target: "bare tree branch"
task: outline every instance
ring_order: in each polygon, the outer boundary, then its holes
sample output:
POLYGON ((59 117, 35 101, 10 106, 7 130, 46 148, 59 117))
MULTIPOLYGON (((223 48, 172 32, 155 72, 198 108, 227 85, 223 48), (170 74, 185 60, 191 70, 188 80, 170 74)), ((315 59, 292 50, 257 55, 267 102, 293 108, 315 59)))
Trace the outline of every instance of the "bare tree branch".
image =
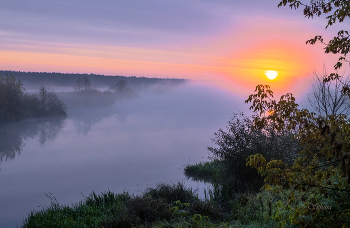
POLYGON ((325 66, 322 74, 316 71, 314 73, 315 78, 312 87, 313 90, 311 94, 309 94, 308 99, 310 104, 317 114, 323 117, 328 117, 331 115, 338 115, 342 114, 349 115, 350 113, 350 97, 346 94, 342 93, 342 84, 350 84, 350 78, 348 77, 328 82, 324 82, 324 78, 328 76, 325 68, 325 66))

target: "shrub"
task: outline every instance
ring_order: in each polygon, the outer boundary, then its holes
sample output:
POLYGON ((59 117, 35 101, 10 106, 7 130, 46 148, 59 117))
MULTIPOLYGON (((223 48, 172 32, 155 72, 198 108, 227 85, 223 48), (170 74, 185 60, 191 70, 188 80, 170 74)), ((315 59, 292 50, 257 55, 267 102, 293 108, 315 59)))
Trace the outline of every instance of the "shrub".
POLYGON ((293 136, 292 132, 287 130, 279 132, 276 131, 273 124, 268 124, 262 129, 252 129, 254 116, 250 118, 245 116, 243 113, 233 115, 235 116, 230 120, 226 131, 221 129, 215 133, 215 138, 211 140, 219 147, 216 148, 212 147, 208 147, 208 149, 212 154, 212 159, 217 159, 221 161, 223 165, 223 177, 227 180, 225 188, 229 191, 232 191, 227 193, 232 195, 233 190, 243 191, 250 190, 257 190, 261 188, 263 184, 263 178, 259 176, 257 171, 251 168, 246 166, 246 160, 248 156, 258 153, 262 153, 267 160, 277 159, 289 164, 293 162, 301 148, 297 140, 292 137, 293 136))
POLYGON ((195 194, 191 188, 186 188, 186 187, 183 183, 179 182, 175 183, 160 183, 155 186, 155 187, 151 188, 147 188, 144 193, 145 196, 149 196, 156 199, 164 199, 169 203, 179 200, 182 202, 191 202, 195 200, 198 200, 198 196, 195 194))
POLYGON ((290 94, 283 95, 279 101, 273 100, 273 94, 268 85, 258 85, 254 94, 250 95, 246 102, 253 102, 251 108, 260 112, 254 121, 256 128, 261 129, 268 121, 276 123, 277 130, 281 131, 286 128, 298 130, 297 137, 304 148, 299 152, 299 156, 294 162, 292 166, 277 160, 267 161, 262 154, 258 153, 249 157, 246 164, 257 169, 261 175, 265 177, 265 190, 275 193, 281 193, 287 197, 278 203, 278 212, 275 217, 281 227, 288 224, 304 227, 348 227, 350 220, 349 216, 350 208, 349 198, 350 194, 350 142, 349 138, 350 130, 350 119, 344 115, 330 115, 325 119, 321 117, 316 118, 314 113, 310 112, 306 109, 299 109, 294 97, 290 94), (266 110, 274 110, 273 114, 267 117, 261 115, 266 110))
POLYGON ((24 94, 25 89, 22 87, 22 83, 20 80, 16 80, 14 76, 7 76, 4 78, 0 76, 0 122, 8 122, 15 121, 26 118, 40 117, 57 116, 66 116, 65 108, 65 104, 60 100, 56 94, 51 91, 48 91, 42 86, 38 94, 24 94))
POLYGON ((132 211, 133 217, 137 218, 144 223, 152 223, 159 220, 170 220, 172 216, 170 212, 171 204, 162 199, 155 199, 151 197, 139 196, 137 196, 130 201, 128 205, 129 210, 132 211))
POLYGON ((18 120, 20 116, 22 110, 20 105, 25 90, 22 85, 22 83, 20 80, 16 80, 15 77, 6 75, 6 77, 1 77, 0 75, 0 121, 5 122, 18 120))
POLYGON ((194 180, 201 180, 205 182, 218 182, 222 179, 220 175, 223 169, 223 166, 221 161, 217 160, 212 160, 214 161, 206 162, 201 162, 194 165, 188 165, 184 168, 184 172, 185 176, 193 179, 194 180))

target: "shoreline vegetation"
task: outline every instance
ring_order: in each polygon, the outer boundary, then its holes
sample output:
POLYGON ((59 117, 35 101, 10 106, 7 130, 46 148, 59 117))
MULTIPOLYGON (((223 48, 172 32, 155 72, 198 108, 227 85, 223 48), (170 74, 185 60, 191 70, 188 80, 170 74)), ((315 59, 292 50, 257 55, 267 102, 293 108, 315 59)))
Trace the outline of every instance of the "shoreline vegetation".
MULTIPOLYGON (((237 114, 230 120, 226 130, 220 129, 212 140, 217 144, 217 148, 207 147, 212 154, 211 161, 188 165, 184 169, 185 176, 195 181, 203 181, 211 184, 212 188, 204 190, 205 199, 200 199, 196 191, 187 187, 182 183, 160 183, 155 187, 145 189, 141 195, 134 195, 128 192, 118 193, 107 192, 98 194, 93 192, 81 201, 70 206, 59 205, 55 198, 48 195, 52 202, 50 206, 38 211, 31 212, 24 222, 23 228, 40 227, 145 227, 194 227, 279 227, 279 204, 287 199, 289 193, 275 194, 261 189, 263 182, 256 170, 246 166, 246 158, 258 151, 267 156, 280 158, 287 162, 294 158, 296 150, 300 149, 297 141, 291 139, 290 134, 274 134, 273 126, 268 126, 263 130, 252 130, 253 119, 242 114, 237 114), (233 143, 236 139, 239 143, 233 143), (285 149, 285 153, 280 152, 285 149)), ((288 222, 284 227, 293 227, 288 222)))
POLYGON ((5 77, 0 77, 0 122, 12 122, 30 118, 50 117, 57 116, 66 116, 66 107, 64 103, 58 98, 57 94, 51 91, 46 90, 42 85, 37 93, 25 93, 25 89, 21 81, 16 79, 14 76, 10 76, 6 75, 5 77))
POLYGON ((11 75, 6 74, 5 78, 0 75, 0 123, 9 123, 31 118, 54 117, 67 117, 67 109, 102 107, 109 107, 115 104, 116 101, 124 99, 137 99, 141 97, 133 91, 128 85, 125 79, 121 79, 117 83, 110 86, 108 91, 101 91, 92 88, 91 80, 85 75, 82 79, 79 75, 74 85, 70 86, 74 88, 74 91, 68 92, 61 92, 57 93, 53 91, 47 90, 42 84, 37 92, 27 92, 23 85, 22 81, 11 75))
POLYGON ((87 77, 91 83, 93 88, 97 87, 102 88, 107 88, 111 86, 111 85, 115 85, 122 80, 125 80, 129 86, 133 88, 133 90, 137 92, 141 88, 160 85, 161 86, 174 86, 182 84, 190 80, 186 79, 168 78, 152 78, 131 76, 127 76, 91 74, 68 73, 48 72, 32 72, 14 71, 10 71, 0 70, 0 75, 13 75, 16 79, 20 80, 26 88, 36 90, 38 85, 42 84, 48 87, 54 86, 57 87, 72 87, 80 79, 87 77))
POLYGON ((112 227, 116 228, 137 227, 157 227, 161 228, 176 227, 180 228, 193 227, 276 227, 276 222, 270 219, 272 214, 276 210, 270 207, 269 196, 261 194, 257 196, 251 193, 241 194, 234 200, 229 202, 229 205, 224 206, 217 201, 212 193, 204 199, 200 199, 194 190, 186 187, 182 182, 175 183, 159 183, 156 187, 148 188, 140 195, 135 195, 125 192, 116 194, 110 191, 98 194, 93 192, 88 196, 79 202, 68 206, 59 205, 54 196, 46 194, 51 201, 51 205, 44 208, 42 210, 32 211, 24 221, 23 227, 27 228, 34 227, 60 227, 64 228, 73 227, 92 227, 107 228, 112 227))
POLYGON ((167 78, 168 79, 157 78, 114 76, 108 76, 92 74, 72 74, 37 72, 0 71, 0 123, 14 122, 22 119, 61 116, 67 116, 66 109, 83 108, 88 108, 93 106, 106 107, 110 107, 116 102, 125 99, 136 99, 141 97, 134 90, 141 90, 145 88, 161 92, 165 87, 179 85, 189 81, 185 79, 167 78), (65 92, 55 92, 49 89, 47 89, 53 87, 57 87, 68 91, 65 92), (103 88, 104 91, 97 90, 96 87, 103 88), (30 92, 25 92, 28 88, 30 92))
POLYGON ((212 160, 214 161, 200 162, 190 166, 188 163, 184 169, 184 173, 186 177, 191 179, 195 181, 200 181, 208 183, 219 183, 223 181, 222 178, 221 173, 223 169, 223 164, 221 161, 217 160, 212 160))
MULTIPOLYGON (((296 136, 301 133, 285 128, 277 129, 274 121, 266 121, 262 127, 256 127, 255 122, 258 115, 248 117, 241 113, 233 116, 225 129, 219 129, 214 135, 213 141, 217 147, 206 147, 211 154, 210 161, 187 165, 184 170, 185 175, 195 181, 202 181, 212 184, 211 188, 204 191, 204 199, 199 198, 197 192, 181 183, 160 183, 154 187, 145 189, 141 195, 134 195, 128 192, 118 193, 108 192, 97 194, 93 192, 81 201, 70 206, 59 205, 53 196, 47 195, 51 200, 51 205, 40 210, 32 211, 24 221, 22 228, 61 227, 96 227, 100 228, 117 227, 156 227, 163 228, 235 227, 263 227, 267 228, 282 227, 340 227, 332 222, 333 217, 342 212, 341 220, 342 227, 347 227, 349 217, 345 216, 348 206, 348 189, 335 194, 333 189, 320 191, 317 187, 299 183, 300 189, 294 189, 293 185, 286 182, 277 183, 280 179, 273 178, 264 180, 264 171, 271 175, 280 175, 290 171, 289 167, 299 165, 295 169, 296 175, 300 175, 300 161, 307 159, 309 154, 304 155, 302 151, 309 149, 308 144, 301 143, 303 139, 296 136), (302 193, 308 188, 315 193, 310 194, 302 193), (260 159, 255 165, 251 165, 256 159, 260 159), (253 167, 259 165, 263 167, 257 169, 253 167), (298 213, 305 214, 300 217, 298 213)), ((326 184, 339 183, 349 177, 340 177, 341 165, 337 167, 330 166, 337 171, 327 177, 332 179, 326 184)), ((310 168, 306 167, 309 172, 316 168, 324 167, 328 165, 326 160, 322 160, 323 163, 316 163, 310 168)), ((308 134, 322 134, 323 128, 316 128, 308 134)), ((322 176, 324 169, 315 172, 315 177, 322 176)), ((342 190, 339 184, 336 190, 342 190)), ((335 117, 331 116, 330 121, 335 117)))
MULTIPOLYGON (((283 95, 278 102, 272 99, 273 94, 268 85, 258 85, 254 94, 250 95, 246 103, 253 102, 252 108, 261 113, 248 117, 242 113, 234 114, 226 129, 219 129, 212 140, 216 147, 206 147, 211 155, 210 161, 187 165, 184 170, 185 175, 195 181, 202 181, 212 184, 211 188, 205 191, 205 199, 200 199, 195 191, 181 183, 160 183, 155 187, 145 189, 141 195, 134 195, 128 192, 118 193, 107 192, 98 194, 93 192, 81 201, 70 206, 60 205, 52 195, 47 195, 51 200, 51 205, 40 210, 32 211, 24 221, 23 228, 46 227, 97 227, 102 228, 115 227, 232 227, 346 227, 350 224, 349 209, 350 158, 348 150, 350 126, 348 117, 342 114, 320 115, 316 118, 314 113, 304 109, 299 110, 292 94, 283 95), (265 117, 266 109, 271 113, 265 117)), ((88 94, 92 93, 117 96, 121 94, 132 94, 132 90, 128 88, 126 81, 121 80, 110 86, 110 91, 103 93, 94 91, 88 78, 85 76, 77 79, 74 88, 77 94, 88 94)), ((13 77, 7 77, 1 81, 3 88, 15 88, 11 94, 24 96, 20 81, 16 81, 13 77)), ((48 94, 43 87, 39 92, 39 102, 41 94, 48 94)), ((7 104, 16 104, 14 101, 7 104)))

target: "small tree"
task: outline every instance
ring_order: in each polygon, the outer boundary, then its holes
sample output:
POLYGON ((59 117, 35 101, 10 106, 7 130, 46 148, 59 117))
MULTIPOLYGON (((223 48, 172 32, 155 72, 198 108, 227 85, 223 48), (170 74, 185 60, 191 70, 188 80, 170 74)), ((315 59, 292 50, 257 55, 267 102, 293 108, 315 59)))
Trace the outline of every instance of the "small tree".
POLYGON ((39 89, 38 98, 39 96, 40 107, 39 107, 42 113, 43 112, 44 112, 48 110, 48 96, 47 91, 44 86, 40 86, 42 87, 39 89))
POLYGON ((16 80, 14 76, 10 76, 6 75, 6 77, 1 77, 0 75, 0 121, 16 120, 20 117, 21 113, 21 101, 25 90, 22 85, 23 85, 21 81, 20 80, 16 80))
POLYGON ((92 90, 91 89, 91 82, 86 75, 85 77, 84 75, 83 80, 83 84, 82 82, 84 91, 92 90))
POLYGON ((281 201, 276 205, 280 208, 275 216, 282 227, 288 222, 303 227, 347 227, 350 223, 350 177, 350 120, 344 115, 331 115, 328 119, 316 118, 316 114, 304 109, 299 109, 292 94, 283 95, 278 102, 273 99, 273 93, 268 85, 258 85, 254 94, 250 95, 246 102, 254 102, 250 108, 260 114, 254 119, 253 128, 262 129, 268 121, 274 122, 276 131, 280 131, 285 128, 297 130, 296 137, 303 147, 293 165, 286 164, 280 160, 267 161, 262 154, 250 155, 247 160, 247 165, 256 168, 261 175, 265 177, 265 189, 285 196, 285 201, 281 201), (266 111, 274 112, 268 116, 263 116, 266 111))
POLYGON ((80 76, 79 76, 76 81, 75 85, 74 86, 74 90, 77 92, 81 92, 83 88, 83 83, 80 76))
POLYGON ((91 82, 87 76, 85 76, 82 78, 79 76, 77 79, 77 80, 74 86, 74 90, 77 92, 79 92, 91 90, 91 82))
POLYGON ((117 84, 117 91, 120 92, 124 91, 127 87, 127 81, 124 79, 120 80, 117 84))
POLYGON ((275 159, 281 160, 288 164, 292 164, 294 160, 298 155, 298 151, 301 150, 297 140, 292 138, 292 132, 285 130, 277 133, 272 122, 271 122, 261 129, 252 129, 254 116, 250 118, 241 113, 239 115, 235 114, 233 118, 229 121, 229 125, 227 127, 227 132, 221 129, 215 133, 215 138, 211 140, 219 147, 215 148, 209 146, 208 149, 212 154, 212 158, 216 158, 223 162, 224 168, 223 174, 226 180, 232 180, 231 187, 231 191, 234 190, 244 191, 248 190, 259 190, 263 184, 263 180, 259 175, 257 171, 251 168, 246 166, 246 158, 251 155, 258 153, 264 154, 268 161, 275 159))
POLYGON ((48 109, 51 115, 59 115, 64 113, 66 108, 65 104, 61 101, 57 95, 53 91, 49 91, 47 95, 47 99, 48 101, 47 103, 48 109))
POLYGON ((60 115, 65 113, 66 106, 65 105, 58 97, 53 91, 48 91, 42 86, 39 91, 39 95, 38 93, 40 107, 41 115, 46 116, 60 115))
POLYGON ((127 85, 127 81, 124 79, 119 80, 115 85, 110 86, 110 89, 116 91, 114 92, 120 93, 124 92, 128 87, 127 85))

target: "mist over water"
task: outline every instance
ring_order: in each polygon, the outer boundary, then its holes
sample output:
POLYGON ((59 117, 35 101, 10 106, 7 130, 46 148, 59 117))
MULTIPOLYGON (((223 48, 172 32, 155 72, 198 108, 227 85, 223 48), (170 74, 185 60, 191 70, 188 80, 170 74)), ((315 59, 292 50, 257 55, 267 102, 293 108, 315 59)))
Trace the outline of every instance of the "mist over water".
POLYGON ((183 181, 194 188, 199 187, 199 195, 204 185, 186 180, 183 171, 185 164, 208 160, 207 146, 212 146, 211 138, 218 129, 225 128, 233 113, 243 111, 248 114, 249 105, 244 103, 245 97, 241 97, 204 84, 189 83, 179 86, 138 92, 142 98, 118 101, 113 106, 101 107, 69 107, 67 111, 68 118, 51 118, 33 119, 11 124, 2 125, 0 132, 0 169, 0 227, 14 227, 22 222, 29 212, 49 205, 50 201, 43 193, 51 193, 62 206, 80 201, 92 191, 101 192, 109 190, 116 192, 130 191, 136 194, 160 182, 183 181))

